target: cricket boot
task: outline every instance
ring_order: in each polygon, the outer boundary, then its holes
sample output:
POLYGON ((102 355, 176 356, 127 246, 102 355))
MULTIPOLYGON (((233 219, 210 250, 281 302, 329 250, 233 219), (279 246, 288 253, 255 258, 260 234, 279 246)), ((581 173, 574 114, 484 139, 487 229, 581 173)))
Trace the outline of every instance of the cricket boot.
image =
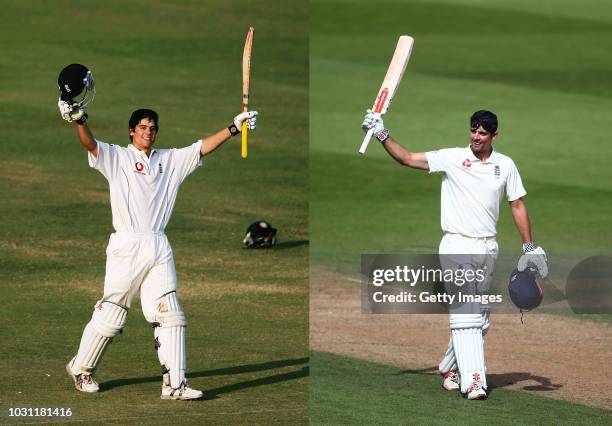
POLYGON ((443 382, 443 388, 450 391, 456 391, 460 389, 460 377, 457 371, 449 371, 443 374, 444 381, 443 382))
POLYGON ((161 395, 161 399, 182 400, 194 400, 199 399, 203 397, 203 392, 199 390, 194 389, 187 385, 187 381, 183 381, 178 388, 172 388, 170 384, 170 378, 169 373, 164 373, 162 377, 163 379, 162 390, 161 395))
POLYGON ((485 390, 482 386, 482 383, 479 381, 475 381, 470 387, 466 393, 466 395, 467 399, 472 400, 477 400, 486 399, 487 395, 485 390))
POLYGON ((97 382, 93 379, 92 375, 74 371, 73 367, 76 356, 66 365, 66 370, 71 377, 73 378, 76 389, 82 392, 91 393, 95 393, 99 391, 99 386, 97 382))

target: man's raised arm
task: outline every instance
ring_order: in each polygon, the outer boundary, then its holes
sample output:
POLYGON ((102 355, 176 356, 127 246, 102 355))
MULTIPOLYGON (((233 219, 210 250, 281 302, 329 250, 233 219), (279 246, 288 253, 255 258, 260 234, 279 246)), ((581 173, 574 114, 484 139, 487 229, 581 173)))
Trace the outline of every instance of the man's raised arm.
POLYGON ((86 149, 91 152, 93 156, 97 158, 98 152, 98 145, 91 131, 86 123, 88 117, 83 109, 76 109, 69 103, 60 98, 58 101, 58 107, 62 118, 69 123, 75 123, 76 128, 80 143, 86 149))
POLYGON ((256 123, 258 112, 256 111, 250 111, 239 114, 235 117, 232 124, 226 128, 224 128, 209 136, 202 138, 202 143, 200 153, 201 157, 208 155, 233 136, 239 134, 242 127, 242 123, 246 121, 248 129, 252 130, 256 128, 256 123))
POLYGON ((399 144, 390 136, 382 141, 382 145, 392 158, 402 165, 416 169, 429 171, 429 166, 426 154, 422 152, 416 153, 408 150, 399 144))
POLYGON ((389 130, 384 128, 384 124, 382 118, 373 114, 371 110, 368 110, 362 124, 362 129, 367 133, 369 129, 374 129, 373 134, 381 143, 390 156, 402 165, 416 169, 429 171, 429 166, 426 153, 416 153, 408 150, 395 141, 389 134, 389 130))
POLYGON ((82 146, 90 152, 93 156, 97 158, 98 152, 98 145, 90 129, 86 123, 76 123, 76 127, 79 140, 82 146))

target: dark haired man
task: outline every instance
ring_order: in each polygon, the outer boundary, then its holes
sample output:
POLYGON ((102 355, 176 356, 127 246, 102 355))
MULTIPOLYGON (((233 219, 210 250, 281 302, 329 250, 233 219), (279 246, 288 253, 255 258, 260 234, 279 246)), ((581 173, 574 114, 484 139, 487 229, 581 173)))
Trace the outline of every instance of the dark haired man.
MULTIPOLYGON (((492 278, 498 246, 495 238, 501 200, 505 194, 509 202, 513 218, 523 243, 524 254, 519 261, 519 269, 524 270, 529 262, 534 264, 543 278, 548 274, 545 251, 532 243, 529 217, 523 198, 526 194, 518 171, 513 161, 493 149, 492 144, 497 136, 498 120, 493 112, 482 110, 475 112, 470 119, 470 143, 468 147, 444 149, 428 152, 414 153, 399 145, 385 128, 382 119, 368 110, 362 125, 364 132, 374 127, 374 134, 391 157, 402 165, 430 172, 443 172, 441 192, 441 226, 444 233, 439 247, 440 261, 443 269, 484 271, 487 277, 481 282, 447 283, 447 289, 459 288, 465 293, 479 294, 486 291, 492 278)), ((440 373, 444 376, 443 388, 450 390, 460 390, 469 399, 486 399, 486 383, 483 338, 490 326, 490 311, 488 305, 466 304, 449 307, 451 336, 447 350, 439 366, 440 373)))
POLYGON ((239 132, 245 120, 249 129, 255 129, 257 112, 247 112, 237 115, 229 126, 184 148, 176 149, 153 149, 159 129, 159 116, 154 110, 140 109, 133 112, 129 121, 129 136, 132 142, 126 148, 96 140, 86 122, 87 116, 82 110, 74 111, 72 105, 60 99, 58 104, 62 117, 69 122, 75 122, 80 143, 88 152, 89 165, 102 173, 109 183, 113 226, 116 232, 111 234, 107 250, 106 272, 103 296, 96 302, 91 320, 84 329, 78 351, 66 367, 78 391, 94 393, 100 389, 93 377, 102 355, 110 340, 123 329, 133 297, 140 291, 141 303, 144 315, 154 328, 155 345, 162 368, 162 399, 188 400, 201 398, 204 393, 188 386, 185 376, 186 366, 185 333, 186 319, 177 299, 177 280, 172 250, 164 231, 169 221, 180 186, 184 179, 202 164, 202 159, 239 132))

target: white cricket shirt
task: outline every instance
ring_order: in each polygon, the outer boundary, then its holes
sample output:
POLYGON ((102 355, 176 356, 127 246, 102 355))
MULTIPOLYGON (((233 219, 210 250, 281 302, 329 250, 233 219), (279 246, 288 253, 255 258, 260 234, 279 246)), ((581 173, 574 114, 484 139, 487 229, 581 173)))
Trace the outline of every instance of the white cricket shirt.
POLYGON ((163 232, 169 221, 176 199, 179 187, 185 178, 202 164, 200 155, 201 141, 180 149, 153 149, 149 157, 132 145, 123 147, 98 141, 98 156, 88 155, 89 165, 102 173, 109 183, 113 226, 116 231, 134 233, 163 232))
POLYGON ((496 226, 499 216, 499 209, 504 193, 509 201, 513 201, 526 195, 519 173, 512 159, 493 150, 490 157, 484 162, 478 159, 469 148, 453 148, 426 152, 430 173, 444 172, 441 188, 441 227, 446 232, 461 234, 470 237, 492 237, 496 235, 496 226))

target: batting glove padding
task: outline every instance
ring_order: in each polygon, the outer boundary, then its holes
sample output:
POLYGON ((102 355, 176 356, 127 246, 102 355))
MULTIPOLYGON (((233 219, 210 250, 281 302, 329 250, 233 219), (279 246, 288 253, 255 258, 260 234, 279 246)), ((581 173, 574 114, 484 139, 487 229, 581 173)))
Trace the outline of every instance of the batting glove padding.
POLYGON ((61 117, 66 121, 68 122, 72 122, 73 121, 69 114, 71 114, 73 109, 71 104, 60 99, 58 101, 58 106, 60 113, 61 117))
POLYGON ((382 118, 373 113, 372 109, 367 109, 362 126, 363 131, 366 133, 371 129, 374 128, 373 134, 377 134, 383 130, 384 130, 384 124, 382 118))
POLYGON ((77 121, 83 117, 85 113, 84 109, 78 108, 75 109, 71 103, 64 101, 60 98, 58 101, 58 106, 61 116, 65 121, 70 122, 77 121))
POLYGON ((547 259, 545 251, 541 247, 535 246, 531 243, 525 243, 524 246, 525 254, 521 256, 518 262, 517 267, 518 271, 522 272, 526 269, 529 263, 533 264, 537 270, 539 275, 544 279, 548 274, 547 259))
POLYGON ((235 117, 233 121, 235 125, 239 132, 241 131, 243 122, 246 120, 248 130, 252 130, 256 129, 256 123, 258 112, 256 111, 248 111, 240 114, 235 117))

